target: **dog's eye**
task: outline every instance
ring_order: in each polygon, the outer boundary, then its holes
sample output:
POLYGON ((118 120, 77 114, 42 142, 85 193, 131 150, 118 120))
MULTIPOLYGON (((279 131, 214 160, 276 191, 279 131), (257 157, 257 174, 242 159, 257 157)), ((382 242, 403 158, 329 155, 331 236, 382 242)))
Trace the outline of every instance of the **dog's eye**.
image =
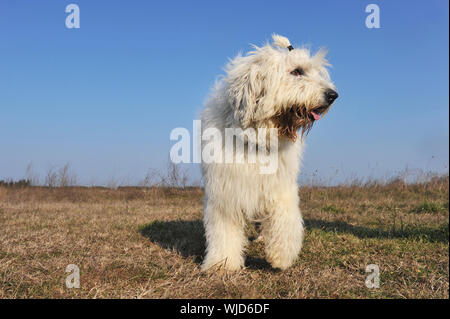
POLYGON ((291 73, 292 75, 297 76, 299 77, 304 75, 304 70, 302 68, 298 68, 294 70, 291 73))

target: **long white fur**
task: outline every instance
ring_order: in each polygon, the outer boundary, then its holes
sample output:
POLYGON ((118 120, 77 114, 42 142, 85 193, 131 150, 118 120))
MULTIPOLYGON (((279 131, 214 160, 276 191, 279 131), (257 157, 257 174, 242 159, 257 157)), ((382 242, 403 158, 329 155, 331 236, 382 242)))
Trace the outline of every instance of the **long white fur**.
MULTIPOLYGON (((244 252, 248 242, 244 230, 247 221, 261 221, 266 257, 273 267, 285 269, 292 265, 296 259, 302 246, 303 232, 303 222, 299 207, 298 185, 297 181, 304 144, 304 139, 298 138, 295 142, 278 136, 278 170, 273 174, 260 174, 259 163, 238 163, 224 164, 218 163, 202 164, 202 170, 205 186, 204 219, 207 247, 202 269, 207 270, 214 266, 222 266, 229 270, 238 270, 244 266, 244 252)), ((226 76, 215 85, 202 113, 202 131, 208 128, 215 127, 225 135, 225 128, 272 127, 271 117, 293 105, 304 105, 308 108, 313 108, 322 103, 325 89, 334 88, 325 66, 328 66, 323 50, 312 56, 308 49, 297 49, 289 51, 285 48, 291 44, 287 38, 273 34, 274 43, 258 47, 244 56, 239 55, 226 66, 226 76), (300 79, 289 73, 300 65, 307 73, 300 79)), ((254 141, 245 141, 249 143, 257 143, 254 141)))

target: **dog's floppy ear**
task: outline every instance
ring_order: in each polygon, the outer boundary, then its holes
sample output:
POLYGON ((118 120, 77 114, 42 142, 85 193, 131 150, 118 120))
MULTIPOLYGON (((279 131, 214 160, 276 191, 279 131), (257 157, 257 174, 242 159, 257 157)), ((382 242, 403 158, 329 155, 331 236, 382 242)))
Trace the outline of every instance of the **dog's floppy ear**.
POLYGON ((257 56, 253 55, 243 57, 241 56, 236 57, 227 67, 227 76, 229 100, 234 111, 234 117, 244 129, 250 126, 254 120, 259 101, 264 96, 263 80, 259 65, 257 61, 257 56))

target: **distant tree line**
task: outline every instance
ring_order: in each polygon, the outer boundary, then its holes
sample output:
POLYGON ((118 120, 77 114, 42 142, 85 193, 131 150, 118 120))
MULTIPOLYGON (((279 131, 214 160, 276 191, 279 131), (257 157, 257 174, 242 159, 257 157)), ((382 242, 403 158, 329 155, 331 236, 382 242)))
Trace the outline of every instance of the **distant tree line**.
POLYGON ((11 179, 7 179, 9 180, 0 180, 0 187, 20 188, 31 186, 31 181, 27 179, 23 179, 15 181, 11 179))

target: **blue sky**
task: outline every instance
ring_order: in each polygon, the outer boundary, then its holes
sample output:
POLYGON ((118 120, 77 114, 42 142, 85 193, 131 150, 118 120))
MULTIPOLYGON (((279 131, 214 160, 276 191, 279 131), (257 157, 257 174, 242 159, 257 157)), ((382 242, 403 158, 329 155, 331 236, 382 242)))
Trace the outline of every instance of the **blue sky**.
MULTIPOLYGON (((385 176, 407 168, 448 172, 449 146, 449 66, 448 1, 173 1, 16 1, 2 0, 0 4, 0 178, 22 178, 29 162, 42 177, 50 166, 70 163, 81 183, 103 183, 112 178, 124 183, 141 179, 149 168, 160 169, 165 166, 172 143, 169 139, 170 131, 177 126, 192 129, 192 120, 197 118, 206 94, 228 59, 249 49, 249 44, 264 44, 273 32, 285 35, 296 45, 309 45, 313 50, 326 46, 333 67, 330 73, 341 95, 325 118, 317 123, 308 137, 303 169, 305 177, 316 173, 323 179, 331 178, 338 169, 340 178, 385 176), (71 3, 79 4, 81 14, 81 29, 67 29, 65 7, 71 3), (366 7, 371 2, 380 6, 381 29, 365 28, 366 7)), ((199 167, 192 164, 189 168, 194 180, 199 178, 199 167)))

